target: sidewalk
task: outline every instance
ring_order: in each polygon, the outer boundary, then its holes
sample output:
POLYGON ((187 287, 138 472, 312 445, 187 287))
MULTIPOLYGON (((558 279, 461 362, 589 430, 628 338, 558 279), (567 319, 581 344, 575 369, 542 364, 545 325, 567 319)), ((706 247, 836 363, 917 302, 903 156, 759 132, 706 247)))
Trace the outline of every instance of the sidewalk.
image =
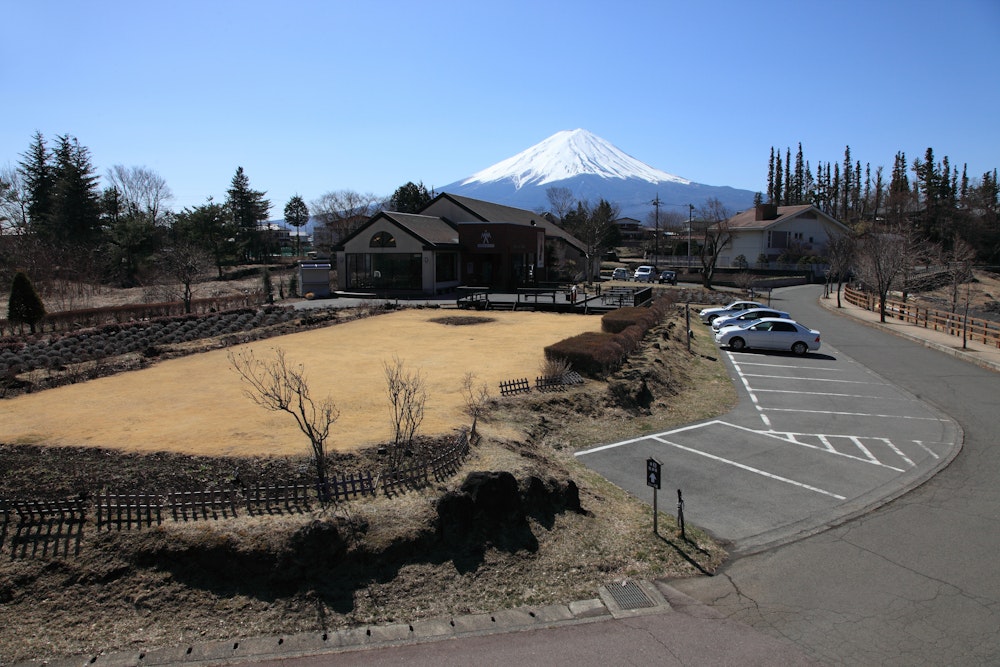
POLYGON ((820 305, 835 313, 850 317, 864 324, 916 342, 988 369, 1000 372, 1000 348, 990 346, 974 341, 967 341, 963 349, 961 336, 953 336, 941 331, 937 331, 888 317, 885 323, 880 322, 879 313, 866 310, 841 299, 841 308, 837 308, 837 299, 835 294, 819 299, 820 305))

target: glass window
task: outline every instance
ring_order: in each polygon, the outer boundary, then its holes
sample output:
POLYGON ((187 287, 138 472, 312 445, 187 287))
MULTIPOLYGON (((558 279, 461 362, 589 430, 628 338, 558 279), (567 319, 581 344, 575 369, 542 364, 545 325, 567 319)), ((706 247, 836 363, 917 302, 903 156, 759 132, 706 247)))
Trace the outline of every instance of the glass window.
POLYGON ((384 231, 380 231, 373 235, 370 241, 370 247, 377 248, 396 247, 396 242, 394 237, 391 233, 384 231))

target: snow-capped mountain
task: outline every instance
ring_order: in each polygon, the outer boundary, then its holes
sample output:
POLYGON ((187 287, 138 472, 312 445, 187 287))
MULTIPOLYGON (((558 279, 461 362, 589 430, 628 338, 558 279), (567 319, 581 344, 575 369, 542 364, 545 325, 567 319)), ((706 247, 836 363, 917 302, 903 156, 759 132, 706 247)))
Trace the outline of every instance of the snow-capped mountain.
POLYGON ((658 197, 664 205, 682 207, 686 216, 688 203, 700 207, 709 197, 716 197, 735 212, 752 206, 754 192, 734 188, 703 185, 652 167, 628 155, 607 141, 583 129, 558 132, 538 144, 464 179, 437 189, 443 192, 466 196, 531 210, 546 210, 549 206, 546 190, 552 187, 568 187, 577 199, 595 203, 602 198, 619 206, 623 216, 644 220, 652 208, 652 200, 658 197))
POLYGON ((460 183, 464 185, 510 180, 517 189, 531 185, 546 185, 583 175, 595 175, 608 179, 636 179, 652 183, 667 182, 689 184, 690 181, 653 168, 621 151, 605 140, 583 129, 561 131, 526 150, 477 173, 460 183))

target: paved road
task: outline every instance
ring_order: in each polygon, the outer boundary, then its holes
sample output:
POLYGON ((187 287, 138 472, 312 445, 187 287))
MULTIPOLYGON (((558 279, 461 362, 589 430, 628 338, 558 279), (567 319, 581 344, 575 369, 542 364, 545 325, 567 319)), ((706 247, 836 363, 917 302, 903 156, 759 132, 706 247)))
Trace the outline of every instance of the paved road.
MULTIPOLYGON (((640 498, 650 499, 653 491, 645 483, 645 462, 650 457, 662 462, 668 509, 676 503, 675 489, 683 490, 686 519, 730 544, 730 553, 745 554, 815 533, 866 511, 916 486, 947 464, 959 450, 960 430, 953 421, 859 364, 836 346, 837 336, 826 334, 822 350, 799 358, 793 354, 721 351, 741 394, 740 406, 722 418, 578 452, 577 459, 640 498)), ((697 325, 696 335, 711 336, 711 328, 697 325)), ((811 327, 819 326, 806 316, 799 318, 811 327)))
POLYGON ((827 664, 971 665, 1000 663, 1000 569, 995 565, 1000 548, 1000 460, 997 419, 1000 410, 1000 375, 900 338, 876 331, 816 305, 817 289, 806 287, 781 291, 779 304, 822 332, 832 346, 889 381, 955 419, 964 431, 963 448, 951 464, 918 488, 876 510, 818 535, 735 561, 715 578, 672 582, 675 587, 726 614, 772 636, 790 639, 812 657, 827 664))

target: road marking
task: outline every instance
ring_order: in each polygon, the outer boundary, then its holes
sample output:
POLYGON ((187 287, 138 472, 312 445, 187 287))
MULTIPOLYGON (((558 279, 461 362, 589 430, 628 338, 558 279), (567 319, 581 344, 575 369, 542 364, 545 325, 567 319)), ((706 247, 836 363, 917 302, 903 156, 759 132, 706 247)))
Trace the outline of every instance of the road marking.
POLYGON ((817 367, 797 365, 787 364, 768 364, 756 362, 736 362, 734 358, 734 362, 744 366, 757 366, 779 368, 790 368, 810 370, 818 370, 834 372, 846 372, 846 369, 823 367, 817 367))
POLYGON ((883 397, 875 395, 849 394, 828 392, 807 392, 792 390, 768 389, 756 389, 755 391, 759 393, 789 393, 799 395, 816 396, 839 397, 853 398, 872 399, 887 400, 910 401, 911 399, 904 397, 883 399, 883 397))
POLYGON ((910 467, 916 467, 916 464, 900 450, 887 438, 883 438, 882 440, 887 447, 889 448, 905 461, 910 467))
POLYGON ((812 414, 854 416, 893 419, 902 419, 932 421, 941 422, 941 419, 934 417, 922 417, 902 415, 837 411, 826 411, 810 409, 776 408, 766 408, 772 412, 804 412, 812 414))
MULTIPOLYGON (((818 382, 844 383, 851 384, 859 384, 881 386, 888 386, 883 383, 877 383, 861 381, 826 378, 802 377, 779 376, 773 375, 751 374, 746 374, 746 377, 787 380, 798 380, 818 382)), ((739 369, 738 371, 742 376, 743 374, 739 369)))
MULTIPOLYGON (((737 374, 749 395, 754 406, 757 410, 760 417, 765 426, 769 428, 771 427, 771 422, 759 404, 756 394, 747 379, 740 366, 733 362, 737 374)), ((730 355, 730 360, 733 361, 731 352, 730 355)))
POLYGON ((724 464, 728 465, 777 481, 788 484, 824 495, 831 497, 837 500, 846 500, 845 496, 771 473, 740 463, 685 446, 657 437, 655 439, 662 443, 680 450, 699 455, 724 464))
POLYGON ((935 459, 939 459, 939 456, 932 450, 928 447, 920 440, 913 440, 914 443, 935 459))

